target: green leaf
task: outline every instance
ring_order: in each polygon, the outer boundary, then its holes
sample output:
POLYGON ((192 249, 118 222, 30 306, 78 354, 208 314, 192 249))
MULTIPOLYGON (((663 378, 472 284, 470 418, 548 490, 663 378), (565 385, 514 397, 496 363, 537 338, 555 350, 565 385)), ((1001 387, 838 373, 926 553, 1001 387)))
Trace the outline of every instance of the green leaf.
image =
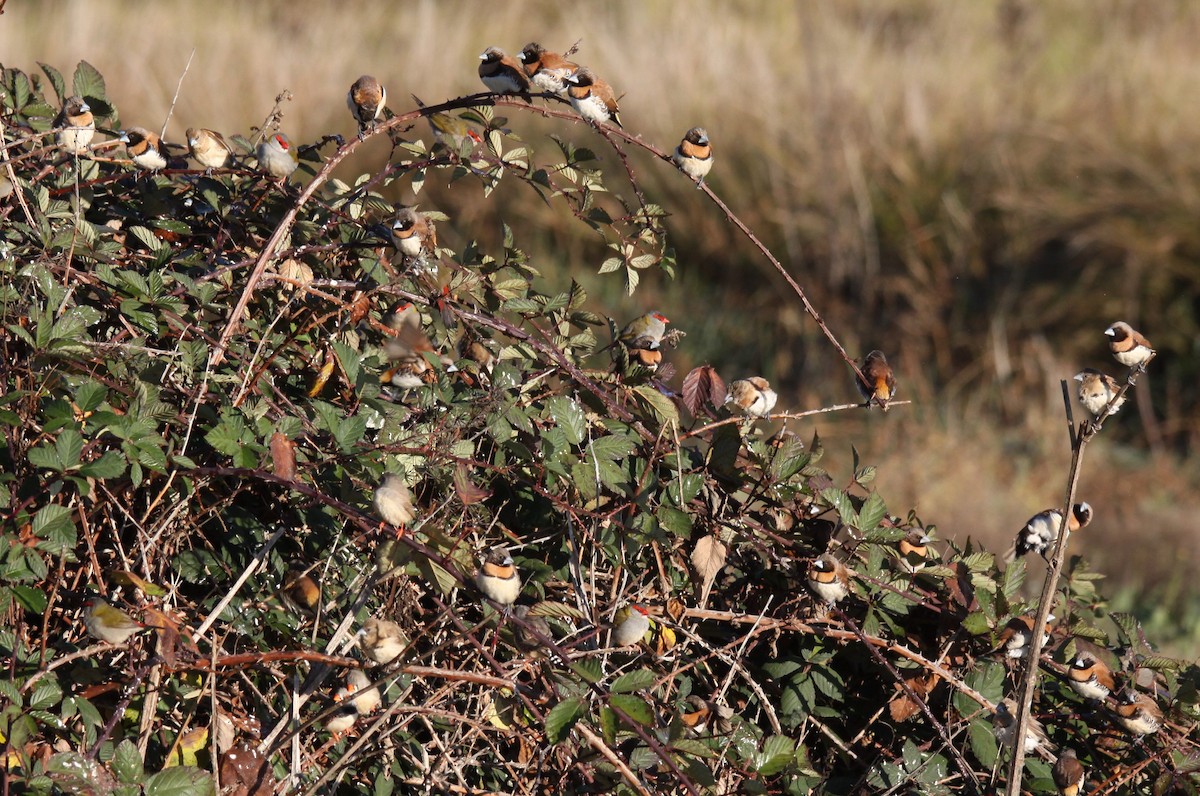
POLYGON ((571 444, 578 445, 584 441, 586 430, 586 418, 582 409, 574 400, 564 396, 554 396, 546 401, 547 411, 571 444))
POLYGON ((856 528, 864 533, 874 530, 887 513, 886 505, 878 493, 872 493, 867 498, 858 514, 856 528))
POLYGON ((624 713, 632 720, 644 726, 650 727, 654 725, 654 712, 648 703, 640 697, 630 694, 613 694, 610 698, 610 704, 613 709, 624 713))
POLYGON ((39 66, 46 75, 54 88, 59 105, 63 105, 67 97, 65 79, 58 70, 42 62, 37 62, 39 66))
POLYGON ((119 782, 123 784, 135 784, 141 781, 144 769, 142 760, 136 746, 130 740, 123 740, 116 748, 111 764, 113 772, 119 782))
POLYGON ((579 698, 573 698, 560 703, 550 710, 545 719, 545 728, 547 739, 551 744, 556 744, 565 740, 570 731, 583 714, 585 707, 583 700, 579 698))
POLYGON ((776 735, 767 738, 764 742, 762 752, 757 756, 756 767, 761 776, 772 776, 779 773, 789 766, 793 759, 795 751, 794 741, 786 736, 776 735))
POLYGON ((643 668, 629 672, 617 678, 609 688, 614 693, 626 693, 648 689, 655 683, 658 677, 655 673, 643 668))
POLYGON ((125 471, 125 458, 115 451, 106 451, 101 458, 83 465, 79 470, 82 475, 101 480, 118 477, 125 471))
POLYGON ((671 399, 664 395, 654 386, 644 384, 634 387, 634 393, 640 400, 654 415, 660 423, 679 425, 678 411, 671 399))
POLYGON ((197 768, 189 766, 170 767, 147 778, 144 792, 146 796, 209 796, 215 792, 213 781, 208 773, 197 768))
POLYGON ((89 99, 93 98, 103 100, 107 99, 106 88, 104 78, 96 68, 87 62, 81 60, 77 66, 73 78, 73 85, 74 93, 82 97, 89 99))
POLYGON ((592 658, 585 658, 572 662, 570 668, 586 682, 593 684, 601 682, 604 677, 603 667, 598 659, 592 658))

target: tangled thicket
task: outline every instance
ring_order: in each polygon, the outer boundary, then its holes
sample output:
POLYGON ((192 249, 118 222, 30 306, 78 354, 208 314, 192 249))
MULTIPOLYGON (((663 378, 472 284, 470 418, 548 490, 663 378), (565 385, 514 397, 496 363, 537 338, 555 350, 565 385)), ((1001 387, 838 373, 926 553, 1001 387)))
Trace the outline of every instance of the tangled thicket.
MULTIPOLYGON (((6 781, 26 791, 206 793, 305 791, 800 793, 984 792, 998 760, 992 708, 1013 686, 995 640, 1010 618, 1028 613, 1021 562, 1002 569, 991 552, 948 540, 917 574, 905 568, 895 545, 912 530, 935 531, 911 513, 898 517, 869 486, 875 469, 858 461, 828 470, 817 432, 765 434, 761 425, 726 416, 724 380, 753 374, 670 373, 615 366, 605 344, 620 325, 589 311, 585 291, 541 292, 538 265, 521 252, 516 219, 497 252, 470 242, 434 253, 431 273, 396 255, 383 232, 394 209, 380 195, 397 181, 458 180, 492 191, 501 179, 521 181, 533 200, 563 204, 609 248, 598 270, 621 274, 631 295, 644 275, 673 268, 660 209, 636 185, 615 192, 632 138, 601 127, 605 157, 562 137, 535 152, 496 111, 574 118, 555 102, 478 96, 400 114, 370 133, 393 141, 388 168, 347 180, 331 174, 359 142, 328 138, 302 150, 311 179, 301 191, 244 168, 136 174, 120 159, 62 156, 45 134, 68 89, 59 73, 43 65, 44 76, 3 71, 4 142, 17 189, 0 204, 3 346, 2 645, 10 661, 0 722, 6 781), (405 391, 387 383, 388 308, 412 302, 432 343, 425 385, 405 391), (155 627, 124 650, 88 643, 81 618, 89 594, 105 593, 155 627), (483 601, 472 579, 483 551, 507 545, 525 581, 514 611, 483 601), (372 615, 398 621, 409 641, 398 661, 379 668, 355 650, 355 631, 372 615), (418 515, 403 534, 381 526, 369 503, 384 472, 403 473, 418 515), (335 734, 323 722, 346 709, 333 692, 359 667, 380 686, 384 704, 335 734), (805 587, 809 562, 830 551, 853 569, 851 596, 830 610, 805 587), (648 607, 654 622, 639 647, 606 648, 609 624, 630 603, 648 607), (459 115, 480 136, 426 142, 424 115, 459 115), (311 616, 282 595, 298 566, 323 588, 311 616)), ((1055 747, 1076 749, 1095 792, 1196 793, 1198 666, 1156 656, 1131 617, 1109 614, 1083 561, 1069 560, 1035 709, 1055 747), (1085 702, 1063 683, 1066 665, 1080 649, 1094 652, 1161 703, 1168 723, 1140 741, 1118 728, 1108 705, 1085 702)), ((80 63, 72 83, 109 128, 120 127, 100 74, 80 63)), ((1028 761, 1026 788, 1054 793, 1047 762, 1028 761)))

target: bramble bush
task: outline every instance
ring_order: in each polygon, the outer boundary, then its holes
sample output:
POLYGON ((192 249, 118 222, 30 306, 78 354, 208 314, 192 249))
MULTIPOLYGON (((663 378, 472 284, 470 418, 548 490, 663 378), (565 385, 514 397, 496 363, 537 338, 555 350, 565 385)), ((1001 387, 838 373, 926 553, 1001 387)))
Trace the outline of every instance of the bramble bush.
MULTIPOLYGON (((364 136, 393 146, 386 168, 349 178, 339 166, 364 142, 332 135, 301 149, 301 181, 283 186, 248 167, 257 138, 280 126, 285 93, 254 138, 231 137, 240 163, 211 173, 181 167, 139 174, 102 142, 78 159, 59 152, 47 130, 67 94, 83 95, 106 132, 122 125, 101 75, 81 62, 70 83, 54 69, 3 71, 5 167, 15 190, 0 202, 4 385, 0 592, 10 679, 0 685, 5 782, 28 793, 506 792, 513 793, 980 793, 993 790, 999 755, 992 710, 1017 682, 995 639, 1011 618, 1030 613, 1021 561, 1004 568, 962 528, 939 531, 871 490, 874 467, 823 447, 815 425, 824 409, 779 414, 779 432, 725 410, 726 382, 754 374, 671 370, 669 347, 657 373, 627 363, 615 338, 626 319, 597 315, 579 283, 554 293, 521 247, 521 219, 513 218, 493 251, 455 224, 453 207, 421 208, 466 242, 417 262, 396 252, 388 233, 401 185, 419 197, 427 180, 491 194, 503 180, 519 182, 530 201, 562 205, 607 248, 599 262, 571 265, 623 279, 632 318, 654 308, 637 304, 639 283, 675 269, 661 208, 640 189, 629 155, 667 153, 612 127, 588 128, 556 99, 474 95, 393 115, 364 136), (392 308, 406 303, 420 310, 420 387, 400 388, 389 379, 392 308), (152 627, 126 645, 92 644, 83 625, 86 600, 101 593, 152 627), (513 610, 483 600, 473 578, 486 550, 508 547, 524 582, 513 610), (378 667, 356 648, 356 631, 372 616, 397 621, 407 639, 398 660, 378 667), (416 519, 401 529, 379 522, 370 501, 384 473, 401 473, 412 494, 416 519), (805 586, 811 560, 830 551, 852 569, 850 596, 828 607, 805 586), (352 670, 364 668, 384 699, 336 734, 325 723, 349 708, 334 695, 352 670), (646 607, 653 622, 637 647, 609 648, 608 629, 622 607, 646 607), (914 529, 943 537, 918 573, 905 568, 896 544, 914 529), (562 120, 563 135, 531 143, 517 133, 528 114, 562 120), (425 117, 460 119, 475 135, 431 137, 425 117), (289 595, 302 571, 321 588, 311 606, 289 595)), ((1198 665, 1157 656, 1132 617, 1111 613, 1085 561, 1068 559, 1034 709, 1055 748, 1076 750, 1095 793, 1196 793, 1198 665), (1064 681, 1071 659, 1086 649, 1160 703, 1167 724, 1140 740, 1119 729, 1109 704, 1083 701, 1064 681)), ((1026 761, 1024 788, 1054 794, 1049 756, 1026 761)))

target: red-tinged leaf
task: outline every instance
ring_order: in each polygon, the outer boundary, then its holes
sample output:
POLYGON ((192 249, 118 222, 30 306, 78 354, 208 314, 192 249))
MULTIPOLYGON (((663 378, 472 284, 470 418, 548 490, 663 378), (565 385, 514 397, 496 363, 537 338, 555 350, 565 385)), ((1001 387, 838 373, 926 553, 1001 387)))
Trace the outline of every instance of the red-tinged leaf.
POLYGON ((287 436, 280 432, 275 432, 272 436, 269 443, 274 473, 280 477, 289 480, 295 480, 296 474, 296 462, 294 444, 287 436))
POLYGON ((370 300, 365 293, 358 293, 351 301, 349 305, 350 311, 350 321, 351 325, 356 325, 368 314, 371 305, 370 300))
POLYGON ((467 468, 460 463, 456 468, 453 480, 456 492, 463 505, 469 505, 482 502, 491 496, 491 492, 476 485, 471 480, 467 468))
POLYGON ((697 416, 706 402, 715 407, 722 405, 726 395, 727 389, 725 384, 715 369, 708 365, 702 365, 689 372, 683 381, 682 392, 684 405, 693 416, 697 416))

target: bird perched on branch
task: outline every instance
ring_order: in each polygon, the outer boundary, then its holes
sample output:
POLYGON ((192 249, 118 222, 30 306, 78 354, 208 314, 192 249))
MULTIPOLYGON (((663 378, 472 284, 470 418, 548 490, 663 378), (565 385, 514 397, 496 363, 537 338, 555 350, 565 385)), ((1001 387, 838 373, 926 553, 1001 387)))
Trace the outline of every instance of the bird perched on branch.
MULTIPOLYGON (((1056 507, 1042 511, 1030 518, 1018 532, 1013 547, 1006 552, 1004 559, 1006 563, 1013 561, 1017 557, 1034 552, 1044 557, 1049 549, 1057 541, 1059 530, 1063 520, 1063 515, 1056 507)), ((1092 507, 1086 501, 1074 504, 1067 526, 1068 532, 1074 532, 1089 524, 1093 516, 1092 507)))
POLYGON ((418 211, 416 206, 397 206, 391 226, 391 237, 394 246, 403 256, 412 260, 418 268, 425 269, 429 260, 436 259, 437 237, 435 224, 424 214, 418 211))
POLYGON ((358 642, 366 658, 378 664, 386 664, 395 660, 408 645, 408 640, 399 624, 393 621, 371 617, 364 624, 358 635, 358 642))
POLYGON ((855 383, 858 390, 866 402, 865 406, 879 405, 886 413, 890 401, 894 398, 896 390, 896 380, 892 369, 881 350, 872 350, 859 363, 859 370, 866 381, 856 378, 855 383))
POLYGON ((1111 671, 1107 664, 1088 652, 1084 652, 1077 655, 1068 671, 1068 681, 1072 689, 1086 699, 1103 700, 1116 688, 1114 679, 1111 671))
POLYGON ((691 178, 697 182, 697 189, 702 185, 713 164, 713 150, 705 128, 692 127, 684 136, 672 155, 672 160, 678 168, 691 178))
POLYGON ((120 141, 125 143, 127 152, 133 162, 138 168, 149 171, 157 171, 167 167, 167 155, 165 146, 157 134, 140 127, 134 127, 121 132, 120 141))
POLYGON ((611 647, 625 647, 640 643, 650 629, 651 623, 647 609, 638 604, 632 604, 618 609, 614 617, 610 639, 611 647))
POLYGON ((385 87, 373 76, 364 74, 353 83, 347 94, 347 105, 358 126, 358 135, 361 140, 369 129, 373 128, 377 121, 383 114, 385 108, 387 95, 385 87))
MULTIPOLYGON (((384 317, 384 324, 396 333, 385 340, 384 348, 392 366, 382 374, 381 380, 406 390, 410 390, 436 380, 436 374, 426 354, 434 354, 434 348, 422 327, 420 313, 415 306, 408 302, 403 302, 384 317)), ((443 364, 450 364, 442 357, 443 364)))
POLYGON ((611 120, 618 128, 623 128, 619 116, 619 110, 616 97, 611 86, 588 67, 581 67, 564 79, 567 85, 567 97, 573 107, 584 119, 597 125, 611 120))
POLYGON ((67 99, 59 113, 52 122, 52 129, 57 131, 56 142, 64 152, 74 155, 86 152, 95 132, 95 121, 90 107, 82 97, 74 95, 67 99))
POLYGON ((386 473, 373 493, 373 506, 378 516, 385 522, 398 529, 403 529, 413 520, 415 513, 410 491, 403 477, 395 473, 386 473))
MULTIPOLYGON (((1113 378, 1095 369, 1086 368, 1073 378, 1081 383, 1078 390, 1079 401, 1093 417, 1098 417, 1104 413, 1106 407, 1120 391, 1120 386, 1113 378)), ((1125 396, 1121 396, 1113 404, 1109 414, 1114 414, 1122 407, 1126 400, 1125 396)))
POLYGON ((1127 731, 1136 735, 1147 735, 1157 732, 1162 725, 1163 713, 1153 698, 1147 695, 1136 692, 1128 688, 1121 696, 1120 703, 1116 709, 1116 721, 1127 731))
POLYGON ((281 182, 286 181, 296 170, 298 166, 298 154, 296 149, 285 134, 281 132, 276 132, 265 139, 257 146, 256 155, 260 169, 281 182))
POLYGON ((133 635, 150 627, 134 618, 101 597, 91 597, 85 603, 83 618, 85 628, 94 638, 115 645, 123 644, 133 635))
POLYGON ((210 174, 213 169, 226 168, 234 165, 234 157, 232 149, 220 133, 205 128, 188 128, 185 133, 190 156, 210 174))
POLYGON ((1118 321, 1105 330, 1105 334, 1111 338, 1109 345, 1114 356, 1120 364, 1143 371, 1146 363, 1154 356, 1155 352, 1150 342, 1139 332, 1123 321, 1118 321))
MULTIPOLYGON (((993 732, 997 740, 1001 745, 1011 748, 1015 746, 1017 725, 1016 720, 1016 702, 1010 698, 1004 698, 996 705, 995 712, 992 718, 993 732)), ((1027 732, 1024 738, 1024 749, 1027 754, 1032 753, 1048 745, 1046 734, 1041 724, 1036 718, 1030 717, 1027 732)))
POLYGON ((849 570, 840 561, 830 554, 824 554, 813 561, 810 565, 807 577, 808 587, 830 606, 849 595, 849 570))
POLYGON ((538 43, 532 42, 525 46, 517 56, 533 88, 545 92, 561 94, 567 89, 566 78, 579 69, 579 65, 556 53, 548 51, 538 43))
POLYGON ((295 561, 290 563, 284 576, 282 594, 303 613, 310 617, 314 616, 320 604, 322 595, 320 586, 310 573, 312 566, 302 561, 295 561))
POLYGON ((479 77, 489 91, 500 94, 527 94, 530 89, 530 81, 520 61, 506 54, 504 50, 497 47, 488 47, 480 56, 481 63, 478 68, 479 77))
POLYGON ((725 404, 730 406, 731 411, 750 417, 761 418, 767 418, 777 402, 777 395, 765 378, 755 376, 747 379, 734 380, 729 386, 725 404))
POLYGON ((614 354, 614 359, 618 359, 618 354, 623 354, 629 364, 639 365, 653 372, 657 370, 662 360, 661 347, 669 320, 666 316, 656 311, 651 311, 629 322, 619 333, 617 341, 620 345, 620 351, 614 354))
POLYGON ((921 528, 914 528, 896 543, 899 554, 897 565, 901 570, 914 575, 924 569, 930 552, 929 545, 933 540, 921 528))
MULTIPOLYGON (((1012 617, 1006 624, 997 638, 997 646, 993 648, 992 652, 1003 650, 1008 658, 1017 659, 1027 657, 1032 637, 1032 631, 1034 624, 1034 617, 1030 615, 1012 617)), ((1052 615, 1048 615, 1042 639, 1042 646, 1048 643, 1052 629, 1051 622, 1056 618, 1052 615)))
POLYGON ((1085 769, 1078 759, 1076 752, 1072 749, 1065 749, 1052 769, 1052 777, 1057 788, 1060 796, 1077 796, 1082 793, 1085 777, 1085 769))
POLYGON ((481 567, 475 576, 475 584, 488 598, 503 606, 513 605, 520 593, 521 587, 520 576, 511 557, 504 547, 495 547, 488 552, 481 567))

